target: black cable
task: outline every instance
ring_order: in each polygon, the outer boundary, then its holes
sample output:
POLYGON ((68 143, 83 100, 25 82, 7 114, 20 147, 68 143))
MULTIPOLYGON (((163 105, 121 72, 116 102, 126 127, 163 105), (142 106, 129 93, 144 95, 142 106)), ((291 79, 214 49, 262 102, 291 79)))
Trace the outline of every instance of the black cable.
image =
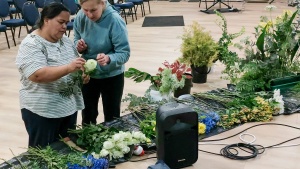
POLYGON ((257 124, 252 126, 245 129, 240 132, 238 132, 238 133, 231 136, 220 139, 206 140, 199 140, 199 142, 208 142, 219 141, 228 139, 238 135, 249 129, 259 126, 266 125, 278 125, 292 128, 300 130, 300 128, 284 124, 276 123, 263 123, 261 124, 257 124))
MULTIPOLYGON (((296 139, 300 138, 300 136, 293 138, 277 144, 265 147, 261 145, 253 145, 244 143, 240 143, 232 144, 226 146, 220 150, 220 154, 206 151, 198 149, 198 151, 199 151, 211 154, 218 155, 228 158, 236 160, 245 160, 249 159, 254 158, 259 154, 262 154, 265 150, 267 148, 271 148, 288 142, 296 139), (239 151, 236 149, 239 149, 250 154, 251 155, 245 156, 241 156, 239 155, 239 151)), ((259 124, 249 127, 246 129, 238 133, 228 137, 220 139, 210 140, 199 140, 199 142, 203 142, 216 141, 224 140, 235 136, 251 128, 264 125, 279 125, 296 129, 300 129, 300 128, 284 124, 276 123, 266 123, 262 124, 259 124)))

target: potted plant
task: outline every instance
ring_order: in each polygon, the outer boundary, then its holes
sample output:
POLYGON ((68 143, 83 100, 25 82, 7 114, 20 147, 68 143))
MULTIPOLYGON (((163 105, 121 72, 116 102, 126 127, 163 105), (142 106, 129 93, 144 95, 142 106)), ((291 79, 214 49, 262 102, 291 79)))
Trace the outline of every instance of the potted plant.
POLYGON ((159 67, 159 72, 163 72, 165 68, 173 70, 172 71, 172 74, 175 74, 179 82, 183 77, 184 79, 184 86, 182 87, 180 87, 174 90, 174 97, 179 97, 180 95, 189 94, 190 94, 191 90, 192 85, 193 87, 192 80, 192 76, 190 72, 191 70, 191 68, 187 67, 186 64, 182 64, 177 59, 175 62, 171 64, 167 61, 166 61, 162 64, 166 67, 164 68, 159 67))
POLYGON ((184 63, 191 66, 192 70, 193 82, 196 83, 205 83, 207 78, 208 69, 213 63, 217 58, 218 52, 218 46, 208 31, 204 31, 204 28, 198 23, 194 21, 193 24, 184 29, 184 32, 181 38, 182 38, 182 42, 181 47, 182 56, 179 60, 184 63))
POLYGON ((175 62, 171 64, 167 61, 163 62, 164 68, 160 67, 158 68, 158 72, 156 75, 152 75, 146 72, 143 72, 134 68, 130 68, 126 71, 125 72, 125 77, 134 79, 134 81, 138 83, 144 81, 150 80, 151 86, 149 87, 150 89, 150 95, 153 96, 152 99, 154 101, 159 101, 163 99, 169 99, 172 95, 172 93, 176 91, 178 89, 184 88, 185 84, 188 89, 185 90, 189 93, 192 86, 192 85, 187 82, 186 83, 186 79, 192 79, 192 78, 191 74, 187 73, 191 70, 186 65, 179 62, 180 61, 175 61, 175 62), (153 95, 157 95, 156 97, 153 95))
POLYGON ((259 25, 255 29, 255 35, 256 39, 253 43, 248 37, 241 41, 246 45, 241 46, 245 52, 245 57, 237 59, 233 62, 227 65, 228 69, 228 73, 230 80, 235 82, 236 88, 237 90, 245 92, 250 92, 262 90, 277 89, 273 85, 278 85, 278 88, 283 88, 290 87, 295 84, 298 84, 286 79, 294 79, 299 80, 299 78, 295 77, 300 70, 299 57, 299 48, 300 38, 298 33, 299 23, 296 21, 298 10, 294 12, 289 11, 285 11, 281 14, 273 19, 271 13, 277 7, 270 5, 265 8, 270 12, 270 17, 262 17, 259 25), (289 82, 288 86, 285 86, 283 82, 287 82, 289 82), (288 78, 286 77, 292 75, 292 77, 288 78), (283 78, 282 81, 279 79, 283 78))

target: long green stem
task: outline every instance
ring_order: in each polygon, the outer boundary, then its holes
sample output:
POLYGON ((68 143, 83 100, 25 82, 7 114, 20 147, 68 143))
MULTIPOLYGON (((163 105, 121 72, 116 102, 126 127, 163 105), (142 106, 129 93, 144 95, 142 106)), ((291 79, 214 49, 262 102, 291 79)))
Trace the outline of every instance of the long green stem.
POLYGON ((24 166, 23 165, 23 164, 17 157, 13 152, 11 149, 9 149, 13 155, 14 157, 19 163, 22 169, 28 169, 24 166))

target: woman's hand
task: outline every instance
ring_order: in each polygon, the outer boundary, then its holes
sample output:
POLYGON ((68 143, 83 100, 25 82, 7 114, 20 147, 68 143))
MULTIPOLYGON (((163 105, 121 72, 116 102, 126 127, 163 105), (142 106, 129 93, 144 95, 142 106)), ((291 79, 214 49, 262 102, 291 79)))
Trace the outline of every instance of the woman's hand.
POLYGON ((76 47, 78 52, 81 53, 83 52, 87 49, 87 45, 83 39, 79 39, 81 40, 78 40, 77 45, 76 47))
POLYGON ((83 66, 85 63, 86 62, 85 59, 81 58, 77 58, 75 59, 70 63, 67 65, 68 69, 69 74, 70 73, 80 70, 84 70, 84 67, 83 66))
POLYGON ((104 54, 105 53, 102 53, 98 54, 96 59, 99 65, 104 66, 110 63, 110 59, 109 56, 104 54))
POLYGON ((85 74, 82 75, 83 80, 83 84, 87 84, 90 80, 90 76, 85 74))

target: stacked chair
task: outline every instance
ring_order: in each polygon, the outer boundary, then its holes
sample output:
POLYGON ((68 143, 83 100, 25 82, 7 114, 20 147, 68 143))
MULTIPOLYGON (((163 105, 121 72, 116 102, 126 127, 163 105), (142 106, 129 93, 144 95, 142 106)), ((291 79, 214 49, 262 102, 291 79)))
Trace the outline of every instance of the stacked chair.
POLYGON ((0 25, 0 32, 4 32, 5 34, 8 47, 9 49, 10 47, 10 45, 8 39, 7 33, 6 30, 7 32, 7 27, 4 25, 0 25))
POLYGON ((30 2, 26 2, 23 6, 22 11, 22 15, 27 25, 31 26, 31 28, 28 33, 31 33, 33 30, 36 23, 40 16, 38 9, 35 4, 34 4, 30 2))
POLYGON ((27 30, 28 30, 26 23, 24 19, 12 19, 14 18, 7 19, 10 15, 9 9, 9 5, 7 0, 0 0, 0 15, 1 21, 2 19, 1 25, 4 25, 11 30, 14 43, 15 47, 16 45, 15 36, 15 31, 17 27, 20 27, 19 34, 20 37, 21 26, 26 26, 27 30))

